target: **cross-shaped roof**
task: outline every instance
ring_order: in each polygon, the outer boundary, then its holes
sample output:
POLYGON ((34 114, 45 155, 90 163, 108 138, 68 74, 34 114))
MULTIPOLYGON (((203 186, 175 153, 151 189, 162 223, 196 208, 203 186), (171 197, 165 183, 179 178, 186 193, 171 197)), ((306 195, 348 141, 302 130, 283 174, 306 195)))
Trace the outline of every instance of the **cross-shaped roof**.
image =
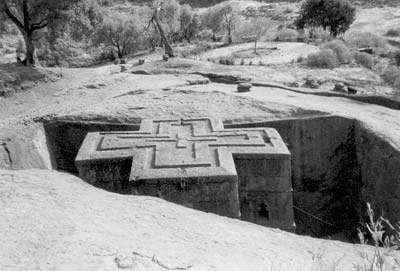
POLYGON ((144 180, 155 180, 160 179, 223 176, 237 176, 234 159, 288 159, 291 155, 276 130, 267 128, 233 129, 224 129, 222 122, 218 120, 203 118, 201 119, 164 120, 142 120, 140 131, 128 132, 105 132, 89 133, 83 143, 76 160, 77 166, 84 164, 107 160, 132 159, 132 167, 129 181, 144 180))

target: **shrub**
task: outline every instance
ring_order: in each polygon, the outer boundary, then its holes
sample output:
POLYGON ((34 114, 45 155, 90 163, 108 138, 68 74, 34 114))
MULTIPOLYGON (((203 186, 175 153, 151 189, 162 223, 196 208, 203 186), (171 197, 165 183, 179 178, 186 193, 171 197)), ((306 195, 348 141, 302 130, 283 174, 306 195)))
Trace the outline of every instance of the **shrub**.
MULTIPOLYGON (((0 34, 8 34, 10 31, 10 29, 7 23, 4 21, 0 21, 0 34)), ((1 20, 1 17, 0 19, 1 20)))
POLYGON ((352 31, 347 33, 344 37, 345 41, 349 46, 357 48, 364 48, 369 47, 373 48, 376 52, 381 53, 386 53, 388 49, 387 41, 381 36, 368 32, 356 32, 352 31))
POLYGON ((329 31, 325 30, 322 28, 316 28, 309 31, 310 38, 312 38, 318 41, 319 42, 324 43, 332 40, 332 36, 330 35, 329 31))
POLYGON ((379 58, 377 58, 376 61, 375 65, 374 65, 372 70, 377 74, 383 76, 383 75, 386 71, 389 66, 390 63, 389 62, 387 59, 379 58))
MULTIPOLYGON (((180 53, 182 57, 187 58, 185 57, 195 56, 199 56, 203 53, 213 48, 210 44, 201 42, 201 43, 196 44, 195 46, 187 49, 186 48, 181 51, 180 53)), ((210 61, 210 59, 207 60, 210 61)))
POLYGON ((235 63, 234 58, 226 57, 221 57, 219 61, 220 64, 225 65, 235 65, 235 63))
POLYGON ((300 56, 296 59, 297 64, 298 63, 302 63, 304 61, 304 57, 302 55, 300 56))
POLYGON ((361 53, 357 52, 354 56, 357 63, 367 68, 372 69, 374 66, 374 57, 369 54, 365 53, 361 53))
POLYGON ((3 49, 4 48, 4 44, 0 41, 0 49, 3 49))
POLYGON ((392 66, 388 66, 383 75, 382 76, 388 83, 396 87, 400 87, 400 70, 398 67, 392 66))
POLYGON ((348 48, 342 41, 338 40, 334 40, 324 44, 323 48, 326 49, 330 49, 335 52, 338 59, 340 63, 348 63, 350 58, 350 52, 348 48))
MULTIPOLYGON (((367 210, 368 218, 366 223, 362 223, 363 229, 358 228, 358 234, 361 244, 366 245, 368 242, 367 236, 370 236, 374 244, 374 252, 372 258, 367 256, 369 254, 360 254, 367 259, 367 263, 363 265, 357 265, 355 266, 357 270, 394 270, 393 267, 389 267, 387 257, 394 251, 398 250, 400 243, 400 222, 393 224, 387 219, 382 216, 376 218, 370 203, 367 203, 367 210)), ((395 259, 395 265, 398 266, 398 261, 395 259)))
POLYGON ((394 29, 393 27, 392 29, 390 29, 386 32, 386 36, 391 37, 396 37, 400 36, 400 29, 398 28, 394 29))
POLYGON ((397 66, 400 66, 400 50, 397 51, 396 50, 393 54, 393 57, 395 61, 397 66))
POLYGON ((327 68, 332 69, 338 66, 339 62, 337 57, 334 51, 330 49, 324 49, 320 51, 319 52, 308 55, 307 64, 308 66, 312 67, 323 68, 327 68))
POLYGON ((287 28, 282 28, 277 34, 277 40, 282 41, 297 41, 297 39, 299 36, 299 32, 293 29, 287 28))
POLYGON ((19 35, 19 32, 17 28, 13 27, 12 27, 10 31, 10 34, 13 35, 19 35))
POLYGON ((329 29, 332 36, 336 37, 338 34, 345 33, 349 28, 355 19, 356 11, 354 7, 346 0, 306 0, 301 7, 300 14, 295 23, 298 29, 303 29, 306 27, 321 27, 324 29, 329 29))

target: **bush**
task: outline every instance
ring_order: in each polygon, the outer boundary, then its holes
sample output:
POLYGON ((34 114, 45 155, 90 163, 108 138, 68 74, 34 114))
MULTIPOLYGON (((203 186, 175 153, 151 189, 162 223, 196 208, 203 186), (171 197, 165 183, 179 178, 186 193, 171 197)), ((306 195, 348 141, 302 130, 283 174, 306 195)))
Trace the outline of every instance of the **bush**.
POLYGON ((349 46, 357 48, 365 48, 369 47, 373 48, 375 52, 382 53, 386 53, 388 50, 388 45, 386 40, 381 36, 368 32, 355 32, 354 31, 347 33, 344 37, 345 41, 349 46))
POLYGON ((301 7, 300 14, 295 23, 298 29, 303 29, 307 27, 321 27, 324 29, 329 29, 332 36, 335 37, 339 34, 346 32, 355 19, 356 11, 354 7, 346 0, 306 0, 301 7))
POLYGON ((367 68, 372 69, 374 66, 374 61, 375 63, 373 56, 370 56, 372 55, 366 53, 362 53, 356 52, 354 56, 355 59, 357 63, 367 68))
POLYGON ((183 49, 180 53, 182 57, 186 58, 192 56, 199 56, 203 53, 214 48, 215 47, 211 44, 205 42, 201 42, 192 47, 183 49))
POLYGON ((221 57, 219 61, 220 64, 225 65, 235 65, 235 61, 234 58, 222 57, 221 57))
POLYGON ((9 34, 14 35, 19 35, 20 32, 19 31, 16 27, 11 27, 11 31, 10 29, 9 34))
POLYGON ((280 41, 297 41, 297 39, 299 36, 299 34, 297 30, 286 28, 282 28, 277 34, 277 40, 280 41))
POLYGON ((333 50, 329 49, 324 49, 320 51, 319 52, 308 55, 307 64, 308 66, 313 67, 334 69, 332 68, 338 67, 339 63, 338 59, 335 52, 333 50))
MULTIPOLYGON (((373 241, 375 249, 372 257, 370 257, 366 254, 361 254, 367 261, 367 263, 362 265, 355 265, 356 270, 394 270, 393 265, 391 268, 387 258, 392 252, 396 252, 398 250, 400 242, 400 222, 393 224, 387 219, 382 216, 376 218, 374 210, 372 208, 370 203, 367 203, 367 211, 368 217, 366 223, 360 223, 363 225, 363 229, 358 228, 358 236, 361 244, 366 245, 368 244, 369 238, 373 241)), ((395 264, 398 268, 398 263, 395 259, 395 264)))
POLYGON ((10 32, 10 28, 8 24, 4 21, 0 21, 0 34, 8 34, 10 32))
POLYGON ((350 52, 348 48, 342 41, 338 40, 333 40, 323 45, 323 48, 326 49, 330 49, 335 52, 338 59, 339 63, 348 63, 350 59, 350 52))
POLYGON ((389 66, 386 70, 382 76, 388 83, 397 87, 400 87, 400 69, 394 66, 389 66))
POLYGON ((4 48, 4 44, 0 41, 0 49, 3 49, 4 48))
POLYGON ((400 36, 400 30, 398 27, 397 29, 391 28, 393 29, 389 29, 386 33, 386 36, 391 37, 396 37, 400 36))
POLYGON ((400 66, 400 50, 396 51, 393 53, 393 58, 395 61, 397 66, 400 66))
POLYGON ((310 38, 311 38, 319 42, 324 43, 332 40, 333 39, 329 31, 325 30, 322 28, 316 28, 309 31, 310 38))

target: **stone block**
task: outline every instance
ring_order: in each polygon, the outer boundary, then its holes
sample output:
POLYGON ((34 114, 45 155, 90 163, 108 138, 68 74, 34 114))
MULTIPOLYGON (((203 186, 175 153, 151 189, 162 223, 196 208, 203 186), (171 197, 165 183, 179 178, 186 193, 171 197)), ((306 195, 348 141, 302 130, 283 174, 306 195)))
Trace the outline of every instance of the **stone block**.
POLYGON ((237 91, 240 92, 249 92, 251 90, 252 84, 248 83, 240 83, 237 88, 237 91))

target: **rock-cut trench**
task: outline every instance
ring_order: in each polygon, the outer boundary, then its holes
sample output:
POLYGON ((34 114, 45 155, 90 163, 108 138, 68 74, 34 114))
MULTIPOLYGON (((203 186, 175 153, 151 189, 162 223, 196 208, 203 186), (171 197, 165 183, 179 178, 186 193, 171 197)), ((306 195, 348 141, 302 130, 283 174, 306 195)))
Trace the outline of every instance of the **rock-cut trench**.
MULTIPOLYGON (((371 202, 376 210, 383 211, 387 217, 393 221, 400 218, 400 194, 399 190, 400 162, 400 152, 376 135, 372 133, 356 120, 335 116, 318 117, 251 123, 233 124, 225 123, 225 128, 270 127, 277 129, 291 152, 292 156, 292 178, 294 193, 294 211, 298 234, 303 234, 319 237, 331 236, 340 233, 352 239, 359 224, 365 217, 365 202, 371 202)), ((25 156, 34 159, 45 156, 48 162, 48 167, 73 174, 78 174, 74 164, 74 160, 87 133, 95 131, 139 131, 139 125, 132 125, 116 123, 102 123, 86 121, 74 122, 55 120, 42 123, 43 130, 35 136, 36 146, 33 151, 27 147, 8 144, 0 145, 0 165, 13 158, 10 152, 20 152, 26 148, 25 156)))

